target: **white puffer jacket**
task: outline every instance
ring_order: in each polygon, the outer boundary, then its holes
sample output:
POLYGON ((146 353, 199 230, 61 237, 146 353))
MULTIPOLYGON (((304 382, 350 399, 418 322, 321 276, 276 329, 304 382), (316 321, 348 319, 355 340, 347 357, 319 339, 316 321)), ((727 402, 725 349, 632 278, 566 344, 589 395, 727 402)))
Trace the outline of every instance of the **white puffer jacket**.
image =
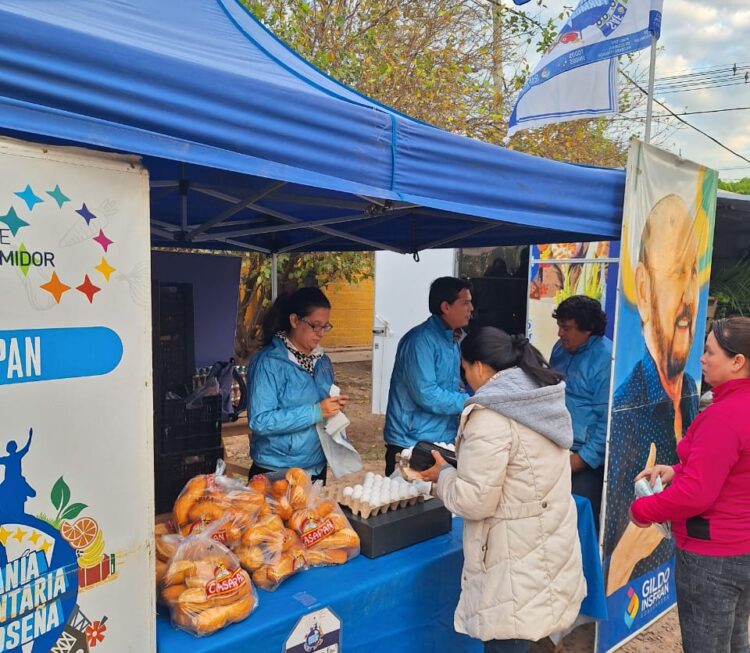
POLYGON ((564 401, 564 383, 540 388, 517 367, 495 377, 479 390, 463 410, 457 443, 458 469, 446 468, 440 473, 436 493, 449 510, 465 519, 463 536, 464 558, 461 594, 454 621, 455 630, 483 641, 515 638, 535 641, 573 624, 586 592, 577 527, 577 512, 571 493, 569 454, 572 432, 564 401))

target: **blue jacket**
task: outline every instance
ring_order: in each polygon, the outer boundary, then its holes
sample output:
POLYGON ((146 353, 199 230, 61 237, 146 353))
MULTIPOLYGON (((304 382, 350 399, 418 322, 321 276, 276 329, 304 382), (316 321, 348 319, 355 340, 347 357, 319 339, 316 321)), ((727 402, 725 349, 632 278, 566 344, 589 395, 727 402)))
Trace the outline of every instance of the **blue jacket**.
POLYGON ((460 346, 454 340, 453 331, 447 328, 439 318, 433 315, 423 323, 410 330, 399 342, 390 385, 384 432, 385 443, 405 448, 412 446, 418 441, 424 439, 437 442, 452 442, 456 436, 457 419, 469 395, 461 391, 460 368, 460 346))
POLYGON ((319 402, 327 397, 334 378, 332 366, 329 358, 324 355, 316 364, 314 378, 289 358, 289 352, 281 340, 274 337, 271 343, 262 349, 254 358, 248 371, 248 422, 252 432, 251 445, 251 456, 254 462, 263 467, 274 469, 297 467, 320 472, 326 461, 315 426, 323 421, 319 402))
POLYGON ((559 341, 555 344, 550 359, 551 367, 566 375, 566 405, 573 421, 574 441, 572 451, 578 453, 588 466, 595 469, 601 467, 604 463, 605 454, 612 355, 612 342, 605 336, 590 336, 587 342, 575 352, 571 353, 563 349, 559 341))

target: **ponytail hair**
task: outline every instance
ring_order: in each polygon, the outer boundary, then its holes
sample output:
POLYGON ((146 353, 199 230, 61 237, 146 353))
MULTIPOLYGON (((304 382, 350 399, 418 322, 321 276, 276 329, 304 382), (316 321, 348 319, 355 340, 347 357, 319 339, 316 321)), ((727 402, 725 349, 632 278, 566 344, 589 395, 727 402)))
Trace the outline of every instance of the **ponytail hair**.
POLYGON ((294 314, 302 319, 318 308, 330 309, 331 305, 324 293, 318 287, 303 287, 290 294, 280 295, 271 307, 263 321, 262 327, 263 337, 263 344, 266 345, 270 343, 274 335, 280 331, 288 332, 291 328, 289 317, 294 314))
POLYGON ((461 352, 463 359, 470 363, 480 361, 498 372, 513 367, 518 367, 541 386, 555 385, 564 379, 563 375, 551 369, 549 364, 539 351, 522 335, 510 335, 501 329, 486 326, 475 329, 461 342, 461 352))

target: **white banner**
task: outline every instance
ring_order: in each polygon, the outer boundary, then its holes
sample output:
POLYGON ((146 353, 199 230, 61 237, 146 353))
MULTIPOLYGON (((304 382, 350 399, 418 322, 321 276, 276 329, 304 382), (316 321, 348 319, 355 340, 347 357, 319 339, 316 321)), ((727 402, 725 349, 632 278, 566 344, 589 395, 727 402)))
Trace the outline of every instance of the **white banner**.
POLYGON ((155 650, 154 577, 150 548, 153 526, 153 475, 148 177, 137 158, 91 153, 80 149, 44 147, 3 139, 0 143, 0 450, 0 651, 56 651, 147 652, 155 650))
POLYGON ((542 126, 546 124, 613 114, 618 111, 617 88, 617 57, 650 46, 652 33, 658 38, 661 20, 662 0, 582 0, 559 30, 559 34, 545 53, 521 92, 509 122, 509 137, 519 130, 542 126))

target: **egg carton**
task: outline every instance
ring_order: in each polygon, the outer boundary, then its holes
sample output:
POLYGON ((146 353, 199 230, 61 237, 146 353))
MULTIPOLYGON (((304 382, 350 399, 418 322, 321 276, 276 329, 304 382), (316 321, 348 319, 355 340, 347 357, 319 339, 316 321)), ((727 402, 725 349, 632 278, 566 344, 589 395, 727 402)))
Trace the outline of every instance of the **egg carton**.
POLYGON ((366 501, 359 499, 355 499, 351 496, 345 496, 342 488, 337 492, 336 499, 339 504, 347 507, 351 510, 353 514, 358 515, 364 519, 390 511, 424 502, 425 497, 420 494, 416 496, 392 501, 381 505, 373 505, 366 501))

